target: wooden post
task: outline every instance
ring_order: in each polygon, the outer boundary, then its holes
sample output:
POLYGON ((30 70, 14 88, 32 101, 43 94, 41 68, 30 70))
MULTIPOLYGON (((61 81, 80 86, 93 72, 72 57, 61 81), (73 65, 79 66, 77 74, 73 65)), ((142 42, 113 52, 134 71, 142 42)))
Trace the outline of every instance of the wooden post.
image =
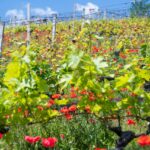
POLYGON ((89 9, 89 15, 88 16, 90 20, 94 19, 94 18, 93 14, 97 13, 95 9, 91 8, 93 9, 89 9))
POLYGON ((90 19, 91 21, 92 17, 92 9, 89 9, 89 12, 88 19, 90 19))
POLYGON ((53 18, 52 29, 52 45, 54 43, 56 34, 56 24, 57 14, 53 14, 53 18))
POLYGON ((112 16, 112 20, 116 19, 115 18, 113 13, 112 16))
POLYGON ((10 17, 9 21, 8 26, 11 26, 12 22, 12 19, 10 17))
POLYGON ((82 12, 82 19, 85 20, 85 7, 82 12))
POLYGON ((27 6, 27 52, 29 50, 30 46, 30 3, 28 3, 27 6))
POLYGON ((17 16, 14 16, 14 27, 18 26, 17 25, 17 16))
POLYGON ((76 11, 76 5, 74 5, 73 18, 73 32, 74 34, 75 23, 76 11))
POLYGON ((100 9, 98 9, 98 19, 100 19, 100 15, 101 15, 100 9))
POLYGON ((2 45, 3 41, 4 29, 4 23, 1 23, 0 21, 0 58, 2 55, 2 45))
POLYGON ((82 22, 82 27, 80 28, 83 28, 85 23, 85 9, 84 7, 82 14, 83 21, 82 22))
POLYGON ((106 20, 107 18, 107 12, 108 11, 104 10, 104 14, 103 19, 106 20))

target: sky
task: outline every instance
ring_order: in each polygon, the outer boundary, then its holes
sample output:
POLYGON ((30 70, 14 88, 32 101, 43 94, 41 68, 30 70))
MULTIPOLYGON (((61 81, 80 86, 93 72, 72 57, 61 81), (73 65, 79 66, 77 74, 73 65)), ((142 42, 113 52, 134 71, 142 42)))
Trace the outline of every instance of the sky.
POLYGON ((84 7, 85 9, 87 14, 89 13, 89 9, 93 9, 98 10, 98 9, 102 10, 107 9, 112 10, 117 9, 121 9, 129 8, 131 3, 134 0, 0 0, 0 16, 2 19, 9 18, 16 16, 17 16, 18 19, 21 19, 26 17, 26 10, 27 2, 29 1, 31 5, 31 15, 44 16, 49 15, 55 13, 62 13, 73 12, 73 9, 76 8, 76 11, 82 11, 84 7))

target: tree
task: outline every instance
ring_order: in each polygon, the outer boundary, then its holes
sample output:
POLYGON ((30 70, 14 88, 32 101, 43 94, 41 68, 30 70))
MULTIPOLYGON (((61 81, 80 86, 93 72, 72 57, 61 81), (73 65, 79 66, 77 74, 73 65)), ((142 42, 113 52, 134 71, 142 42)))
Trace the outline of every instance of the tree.
POLYGON ((130 13, 131 17, 137 17, 150 16, 150 5, 149 0, 134 0, 136 1, 132 2, 130 10, 130 13))

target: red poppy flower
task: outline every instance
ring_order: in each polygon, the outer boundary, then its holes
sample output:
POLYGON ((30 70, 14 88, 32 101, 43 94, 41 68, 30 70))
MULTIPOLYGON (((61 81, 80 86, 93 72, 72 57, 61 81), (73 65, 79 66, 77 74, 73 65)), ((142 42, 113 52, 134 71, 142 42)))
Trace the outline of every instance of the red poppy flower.
POLYGON ((65 116, 67 120, 70 120, 74 117, 70 114, 65 114, 65 116))
POLYGON ((87 121, 90 123, 95 124, 96 122, 96 120, 92 118, 91 118, 87 121))
POLYGON ((137 143, 141 146, 150 146, 150 136, 146 135, 142 135, 144 136, 140 136, 137 140, 137 143))
POLYGON ((78 96, 78 99, 79 101, 82 100, 82 96, 78 96))
POLYGON ((105 148, 96 148, 93 150, 108 150, 105 148))
POLYGON ((33 30, 37 33, 40 31, 37 29, 33 30))
POLYGON ((51 106, 51 104, 49 103, 47 103, 47 108, 50 108, 51 106))
POLYGON ((71 112, 75 112, 77 110, 77 106, 75 105, 73 105, 69 107, 69 111, 71 112))
POLYGON ((128 52, 131 53, 138 53, 138 49, 129 49, 128 52))
POLYGON ((73 92, 71 92, 70 97, 72 98, 76 98, 77 96, 77 94, 73 92))
POLYGON ((48 106, 48 108, 55 104, 55 101, 51 99, 48 101, 47 108, 48 106))
POLYGON ((75 89, 73 85, 70 90, 71 92, 75 92, 75 89))
POLYGON ((123 65, 124 64, 118 64, 118 66, 120 69, 123 65))
POLYGON ((94 96, 94 93, 92 92, 88 92, 89 96, 94 96))
POLYGON ((5 115, 6 120, 7 119, 11 118, 11 115, 5 115))
POLYGON ((130 95, 133 97, 134 97, 138 95, 132 92, 130 95))
POLYGON ((77 91, 80 89, 78 87, 74 87, 74 90, 77 91))
POLYGON ((22 111, 22 108, 20 106, 18 109, 18 113, 22 111))
POLYGON ((0 139, 2 139, 3 135, 4 134, 0 133, 0 139))
POLYGON ((78 87, 76 87, 72 86, 70 90, 72 92, 78 91, 78 87))
POLYGON ((80 94, 85 95, 89 94, 88 93, 86 90, 82 90, 80 93, 80 94))
POLYGON ((99 48, 98 48, 95 46, 92 47, 92 52, 95 53, 99 52, 99 48))
POLYGON ((108 50, 103 50, 103 54, 104 54, 108 53, 108 50))
POLYGON ((128 88, 123 88, 122 87, 121 92, 125 92, 128 91, 128 88))
POLYGON ((61 108, 60 112, 64 114, 68 114, 69 111, 67 107, 66 106, 62 108, 61 108))
POLYGON ((90 92, 89 93, 89 99, 90 101, 94 101, 96 99, 94 93, 90 92))
POLYGON ((27 110, 24 111, 24 116, 27 117, 29 116, 29 111, 27 110))
POLYGON ((90 106, 86 106, 85 109, 85 110, 87 113, 91 113, 91 111, 90 106))
POLYGON ((132 115, 131 111, 127 111, 127 115, 131 116, 132 115))
POLYGON ((132 109, 134 107, 132 106, 128 106, 128 109, 132 109))
POLYGON ((56 94, 52 95, 53 100, 54 99, 57 99, 61 97, 61 94, 56 94))
POLYGON ((63 98, 67 99, 69 96, 67 95, 63 95, 63 98))
POLYGON ((122 59, 126 59, 127 57, 125 54, 121 53, 119 55, 122 59))
POLYGON ((39 111, 43 111, 45 109, 43 107, 39 105, 38 107, 37 105, 37 107, 39 111))
POLYGON ((95 100, 95 96, 90 96, 89 99, 90 101, 94 101, 95 100))
POLYGON ((57 142, 58 142, 57 138, 53 137, 48 137, 50 138, 44 138, 42 139, 42 143, 43 147, 48 148, 54 148, 56 143, 57 142))
POLYGON ((50 99, 48 103, 51 103, 49 104, 54 105, 55 103, 55 101, 51 99, 50 99))
POLYGON ((41 139, 40 136, 33 137, 27 136, 25 136, 25 141, 26 141, 31 144, 33 144, 37 142, 41 139))
POLYGON ((134 120, 130 119, 128 119, 127 122, 128 125, 135 125, 136 123, 134 120))
POLYGON ((117 62, 117 58, 114 58, 113 61, 116 62, 117 62))
POLYGON ((65 138, 64 134, 60 134, 61 139, 64 139, 65 138))

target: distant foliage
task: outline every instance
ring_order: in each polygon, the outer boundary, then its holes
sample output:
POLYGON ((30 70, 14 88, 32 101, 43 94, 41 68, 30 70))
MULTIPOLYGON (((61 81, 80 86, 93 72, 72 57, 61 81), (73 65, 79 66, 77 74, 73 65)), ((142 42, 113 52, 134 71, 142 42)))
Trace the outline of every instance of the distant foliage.
POLYGON ((130 9, 130 13, 131 17, 141 17, 146 16, 150 17, 150 2, 149 4, 150 1, 148 0, 135 0, 132 4, 130 9))

